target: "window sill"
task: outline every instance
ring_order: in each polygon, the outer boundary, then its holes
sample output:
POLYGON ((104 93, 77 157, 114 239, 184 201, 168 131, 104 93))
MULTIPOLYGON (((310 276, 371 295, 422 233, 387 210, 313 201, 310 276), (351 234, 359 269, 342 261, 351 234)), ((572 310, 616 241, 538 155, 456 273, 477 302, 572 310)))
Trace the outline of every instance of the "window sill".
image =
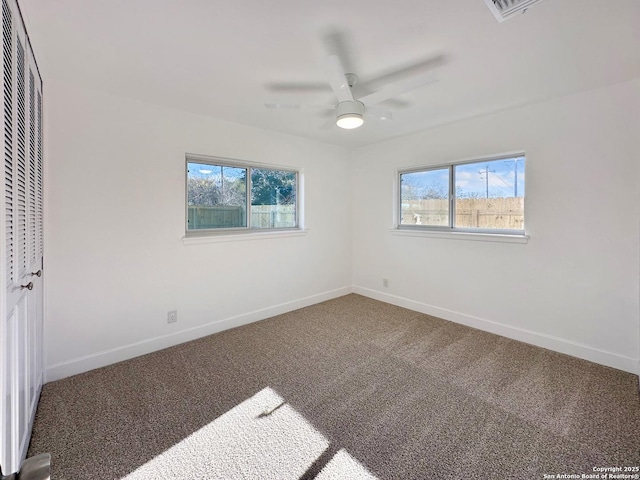
POLYGON ((505 234, 483 233, 470 232, 450 231, 420 230, 414 229, 405 229, 393 228, 390 234, 400 236, 421 237, 447 239, 479 241, 487 242, 510 243, 524 244, 528 243, 529 235, 523 234, 505 234))
POLYGON ((259 231, 245 231, 241 233, 234 232, 218 233, 214 233, 208 232, 204 234, 193 233, 185 235, 182 239, 184 245, 191 245, 211 243, 215 243, 262 240, 277 238, 295 237, 306 236, 308 229, 291 229, 289 230, 259 231))

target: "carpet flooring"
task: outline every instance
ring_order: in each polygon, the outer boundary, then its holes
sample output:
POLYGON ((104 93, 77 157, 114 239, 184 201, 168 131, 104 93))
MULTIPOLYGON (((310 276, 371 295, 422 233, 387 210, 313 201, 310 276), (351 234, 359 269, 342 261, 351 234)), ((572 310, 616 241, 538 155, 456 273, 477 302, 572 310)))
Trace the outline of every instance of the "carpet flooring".
POLYGON ((506 479, 603 478, 601 468, 640 467, 640 402, 637 376, 353 294, 44 385, 28 454, 51 453, 53 480, 258 479, 506 479))

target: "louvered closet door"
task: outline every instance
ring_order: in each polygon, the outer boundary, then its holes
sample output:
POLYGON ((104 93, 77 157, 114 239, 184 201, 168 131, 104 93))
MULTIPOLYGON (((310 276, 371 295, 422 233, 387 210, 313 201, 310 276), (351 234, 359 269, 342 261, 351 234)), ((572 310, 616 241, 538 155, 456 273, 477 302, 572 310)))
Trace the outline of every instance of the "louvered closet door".
POLYGON ((4 475, 16 472, 25 457, 42 383, 43 362, 42 355, 43 282, 42 269, 43 239, 42 218, 43 214, 42 101, 42 84, 17 7, 15 0, 2 0, 2 54, 4 121, 4 188, 1 229, 3 296, 2 309, 4 321, 0 330, 0 358, 2 375, 0 405, 0 465, 4 475))

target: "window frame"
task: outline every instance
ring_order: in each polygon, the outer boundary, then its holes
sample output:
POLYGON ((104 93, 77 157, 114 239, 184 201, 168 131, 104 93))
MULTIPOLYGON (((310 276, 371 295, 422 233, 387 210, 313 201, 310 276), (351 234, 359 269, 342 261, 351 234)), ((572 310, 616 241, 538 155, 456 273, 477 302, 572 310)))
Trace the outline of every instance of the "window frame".
MULTIPOLYGON (((430 233, 440 233, 472 235, 507 237, 527 237, 525 222, 523 218, 523 229, 497 229, 462 227, 455 227, 456 210, 455 177, 455 170, 456 166, 496 161, 521 157, 525 159, 524 163, 525 173, 527 167, 526 154, 522 151, 511 153, 503 154, 432 165, 398 169, 396 173, 396 193, 395 197, 396 205, 394 229, 398 231, 410 231, 430 233), (420 225, 402 224, 402 174, 441 170, 449 170, 448 186, 449 192, 448 204, 449 208, 449 220, 447 226, 433 225, 420 225)), ((522 199, 527 199, 525 194, 522 199)), ((525 186, 526 184, 526 172, 525 174, 525 186)))
POLYGON ((185 176, 184 211, 185 239, 192 238, 227 236, 227 237, 259 235, 265 236, 270 234, 287 233, 302 231, 302 210, 301 188, 302 174, 301 170, 293 167, 256 162, 251 162, 221 157, 187 153, 185 157, 184 172, 185 176), (246 169, 247 174, 245 198, 246 204, 246 226, 198 229, 189 229, 189 194, 188 190, 189 170, 188 163, 197 163, 207 165, 246 169), (295 225, 290 227, 268 228, 251 228, 251 195, 252 185, 251 175, 253 169, 276 170, 295 174, 295 225))

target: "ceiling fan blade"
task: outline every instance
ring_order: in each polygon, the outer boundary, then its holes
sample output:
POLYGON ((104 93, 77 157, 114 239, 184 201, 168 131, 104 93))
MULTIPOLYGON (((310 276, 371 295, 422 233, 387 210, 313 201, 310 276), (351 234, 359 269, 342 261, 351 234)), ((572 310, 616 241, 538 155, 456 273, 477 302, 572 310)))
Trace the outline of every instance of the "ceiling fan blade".
POLYGON ((351 46, 353 43, 351 36, 347 32, 334 27, 325 31, 320 35, 327 55, 337 55, 340 60, 343 67, 347 73, 354 73, 359 71, 355 62, 351 46))
POLYGON ((265 84, 264 86, 268 91, 276 93, 287 93, 328 92, 329 88, 326 83, 312 82, 274 82, 265 84))
POLYGON ((407 92, 429 84, 437 82, 437 77, 432 74, 412 78, 407 80, 396 82, 379 91, 370 94, 358 99, 360 101, 366 105, 373 105, 400 95, 407 92))
POLYGON ((429 57, 394 69, 381 72, 375 77, 369 77, 365 82, 360 82, 368 88, 375 90, 379 90, 393 83, 424 75, 442 66, 447 63, 447 57, 441 54, 435 56, 429 57))
POLYGON ((321 130, 328 130, 333 128, 337 128, 336 124, 336 120, 334 117, 330 117, 324 122, 323 122, 319 128, 321 130))
POLYGON ((268 109, 298 110, 335 110, 335 105, 321 105, 299 104, 294 104, 272 103, 265 103, 264 106, 268 109))
POLYGON ((350 86, 346 77, 345 72, 339 57, 336 55, 331 55, 325 58, 324 63, 324 67, 328 82, 337 98, 338 102, 353 101, 354 99, 350 86))
MULTIPOLYGON (((352 91, 354 98, 358 99, 372 94, 378 90, 382 88, 382 86, 379 88, 371 88, 368 84, 364 84, 359 82, 352 87, 352 91)), ((411 102, 405 100, 399 99, 389 99, 385 101, 385 105, 390 108, 397 109, 401 109, 409 107, 411 104, 411 102)))
POLYGON ((392 120, 392 112, 374 107, 365 107, 365 117, 383 121, 392 120))

